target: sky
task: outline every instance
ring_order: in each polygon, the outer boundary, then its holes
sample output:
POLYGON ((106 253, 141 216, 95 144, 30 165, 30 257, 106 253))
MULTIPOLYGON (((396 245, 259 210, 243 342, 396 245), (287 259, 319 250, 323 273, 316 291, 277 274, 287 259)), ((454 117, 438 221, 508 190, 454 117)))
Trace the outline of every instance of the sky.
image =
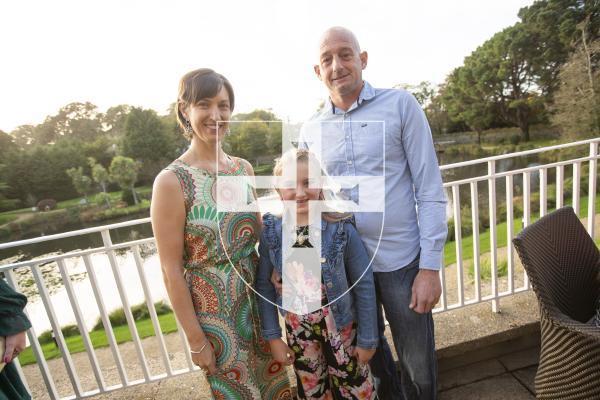
POLYGON ((495 33, 517 22, 519 8, 533 4, 533 0, 396 0, 294 1, 280 0, 248 1, 66 0, 41 1, 22 0, 0 2, 0 129, 9 132, 19 125, 40 123, 68 103, 90 101, 103 111, 112 106, 123 104, 155 109, 161 115, 176 98, 179 78, 186 72, 201 67, 209 67, 225 75, 232 83, 236 96, 236 112, 249 112, 256 108, 271 109, 281 118, 295 122, 307 120, 327 94, 312 70, 318 56, 318 41, 323 31, 331 26, 345 26, 355 32, 362 48, 369 53, 369 63, 362 76, 376 87, 388 87, 400 84, 417 84, 422 81, 441 83, 452 70, 462 64, 464 58, 495 33))

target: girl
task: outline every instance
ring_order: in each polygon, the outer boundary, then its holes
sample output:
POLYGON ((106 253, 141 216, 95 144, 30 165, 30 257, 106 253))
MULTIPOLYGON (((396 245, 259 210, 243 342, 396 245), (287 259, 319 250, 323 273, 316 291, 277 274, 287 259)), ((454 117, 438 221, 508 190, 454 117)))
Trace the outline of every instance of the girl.
MULTIPOLYGON (((296 170, 296 180, 277 190, 282 200, 296 202, 296 217, 295 242, 289 247, 312 248, 311 239, 321 236, 321 283, 320 287, 322 307, 305 314, 289 312, 281 308, 282 298, 276 291, 270 279, 274 268, 280 276, 308 277, 299 263, 288 263, 282 272, 282 256, 287 250, 282 247, 282 219, 271 214, 265 214, 259 248, 260 258, 256 284, 257 291, 260 295, 259 308, 263 337, 268 340, 274 359, 288 365, 293 364, 297 380, 298 394, 301 399, 376 399, 372 376, 367 363, 373 355, 378 342, 376 302, 373 277, 366 251, 350 217, 326 213, 318 226, 310 226, 317 234, 309 234, 309 202, 324 199, 323 190, 313 184, 320 178, 312 179, 308 173, 321 175, 321 169, 314 156, 306 150, 295 149, 284 154, 274 167, 274 175, 281 176, 283 171, 296 170), (281 338, 281 332, 275 303, 284 317, 287 335, 287 345, 281 338)), ((282 292, 286 295, 286 282, 285 278, 282 292)))

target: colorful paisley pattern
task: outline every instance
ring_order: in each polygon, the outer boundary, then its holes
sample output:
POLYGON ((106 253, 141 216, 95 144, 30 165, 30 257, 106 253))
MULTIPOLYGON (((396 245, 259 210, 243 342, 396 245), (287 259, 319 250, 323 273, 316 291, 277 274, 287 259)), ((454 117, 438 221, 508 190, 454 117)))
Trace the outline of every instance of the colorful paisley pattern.
MULTIPOLYGON (((179 179, 185 198, 186 217, 184 250, 186 278, 198 320, 214 348, 219 372, 208 377, 214 399, 266 400, 293 399, 286 370, 283 366, 272 359, 268 345, 260 336, 259 321, 254 293, 243 282, 253 283, 257 264, 255 246, 257 239, 257 215, 250 213, 218 212, 215 201, 216 185, 216 176, 203 169, 190 166, 178 159, 166 168, 173 171, 179 179)), ((234 159, 230 170, 218 174, 231 175, 247 175, 240 159, 234 159)))

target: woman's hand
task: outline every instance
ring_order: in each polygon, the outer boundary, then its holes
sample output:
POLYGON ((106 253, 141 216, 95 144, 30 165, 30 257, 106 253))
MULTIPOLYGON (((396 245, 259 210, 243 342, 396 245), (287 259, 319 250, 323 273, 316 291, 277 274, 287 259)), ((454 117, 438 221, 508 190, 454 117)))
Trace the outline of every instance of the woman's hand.
POLYGON ((287 366, 292 365, 295 359, 294 353, 282 339, 278 338, 279 339, 273 339, 269 341, 269 343, 272 355, 275 360, 287 366))
POLYGON ((354 355, 357 359, 358 363, 364 365, 368 363, 375 353, 376 349, 365 349, 357 346, 354 351, 354 355))
POLYGON ((212 375, 217 373, 216 360, 215 354, 210 342, 206 341, 205 344, 207 345, 198 346, 197 348, 191 347, 192 351, 200 352, 198 353, 192 353, 192 359, 193 363, 205 371, 208 375, 212 375))
POLYGON ((25 349, 26 341, 25 330, 16 334, 9 336, 5 337, 5 351, 3 355, 2 361, 7 364, 11 362, 15 358, 25 349))

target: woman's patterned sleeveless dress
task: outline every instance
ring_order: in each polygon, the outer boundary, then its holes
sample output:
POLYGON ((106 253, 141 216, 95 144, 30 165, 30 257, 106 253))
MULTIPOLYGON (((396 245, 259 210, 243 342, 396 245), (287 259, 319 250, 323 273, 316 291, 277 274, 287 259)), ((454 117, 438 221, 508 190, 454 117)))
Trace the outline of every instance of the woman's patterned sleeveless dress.
MULTIPOLYGON (((186 213, 184 255, 186 278, 198 320, 215 351, 218 373, 208 377, 214 399, 267 400, 292 399, 286 368, 272 359, 267 342, 261 339, 258 314, 254 294, 246 285, 240 276, 253 285, 258 258, 255 250, 258 222, 255 214, 238 212, 217 212, 215 200, 217 187, 215 175, 203 169, 190 166, 177 159, 165 169, 175 172, 184 193, 186 213)), ((247 175, 244 167, 238 158, 233 158, 230 171, 218 173, 224 175, 247 175)))

